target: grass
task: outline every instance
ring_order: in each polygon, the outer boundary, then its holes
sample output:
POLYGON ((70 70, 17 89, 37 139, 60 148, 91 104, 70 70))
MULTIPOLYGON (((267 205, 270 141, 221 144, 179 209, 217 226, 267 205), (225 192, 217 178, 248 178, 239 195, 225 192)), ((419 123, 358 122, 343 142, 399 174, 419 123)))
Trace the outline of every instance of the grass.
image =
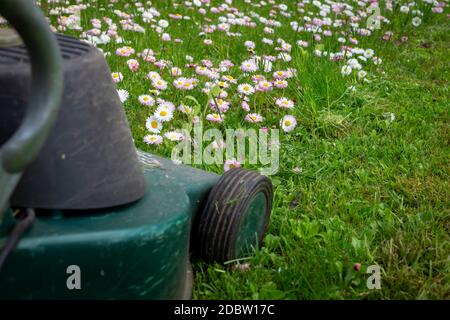
POLYGON ((333 96, 331 108, 325 102, 331 98, 314 87, 314 81, 321 82, 320 73, 307 79, 316 110, 302 113, 302 129, 282 142, 282 170, 273 180, 275 187, 275 201, 270 228, 263 247, 249 260, 250 270, 243 271, 218 265, 210 266, 200 263, 196 267, 196 284, 194 297, 200 299, 339 299, 381 298, 386 299, 450 299, 449 238, 449 131, 448 52, 450 40, 447 25, 431 24, 415 35, 413 40, 402 46, 390 45, 383 49, 384 74, 345 100, 338 102, 333 96), (381 290, 367 290, 365 268, 373 263, 382 267, 381 290), (359 272, 352 268, 357 261, 363 265, 359 272), (293 167, 302 167, 302 173, 292 174, 293 167), (394 121, 390 122, 390 112, 395 115, 394 121))
MULTIPOLYGON (((449 43, 448 20, 442 15, 438 19, 424 9, 423 25, 414 29, 404 16, 391 16, 392 24, 376 31, 373 36, 361 39, 361 47, 374 49, 383 60, 381 65, 368 67, 370 83, 363 83, 353 76, 345 78, 340 74, 340 64, 313 56, 314 46, 302 51, 294 44, 298 37, 287 23, 276 32, 293 46, 289 67, 297 68, 298 74, 282 94, 295 100, 298 106, 291 112, 298 120, 298 127, 291 134, 281 134, 280 171, 271 177, 275 191, 271 222, 263 247, 256 250, 254 255, 238 263, 208 265, 200 261, 194 261, 195 280, 193 298, 200 299, 444 299, 450 298, 449 122, 449 43), (369 290, 366 285, 366 267, 375 264, 381 267, 381 290, 369 290), (387 42, 380 39, 386 30, 394 30, 395 39, 387 42), (360 272, 353 269, 355 262, 362 265, 360 272), (403 34, 410 38, 405 42, 398 41, 403 34)), ((162 43, 154 32, 145 34, 127 33, 121 34, 138 52, 150 46, 158 56, 173 61, 174 65, 184 66, 186 54, 191 54, 196 60, 207 59, 217 62, 227 58, 238 64, 249 54, 242 49, 243 40, 258 40, 261 36, 261 27, 248 30, 237 26, 235 30, 246 34, 242 41, 215 33, 209 35, 214 44, 210 47, 202 46, 196 31, 185 32, 202 19, 188 10, 183 13, 192 15, 192 20, 177 22, 171 32, 172 38, 183 37, 183 44, 162 43)), ((144 78, 150 67, 142 64, 142 72, 134 73, 127 70, 124 58, 113 55, 117 44, 102 45, 103 50, 113 53, 106 58, 112 71, 121 71, 126 79, 117 87, 128 90, 132 98, 124 104, 137 147, 168 157, 173 143, 166 141, 158 147, 148 146, 141 141, 147 132, 144 124, 149 111, 136 103, 136 96, 148 92, 151 86, 144 78)), ((269 125, 278 125, 280 115, 270 110, 275 93, 255 98, 252 107, 264 115, 269 125)), ((104 1, 97 1, 93 7, 83 11, 83 20, 113 16, 104 1)), ((253 126, 242 121, 245 112, 239 109, 229 115, 226 125, 231 127, 253 126)), ((326 50, 335 51, 340 46, 334 36, 322 43, 326 50)), ((183 93, 172 91, 166 96, 179 103, 185 99, 183 93)), ((180 128, 188 119, 179 116, 170 124, 170 128, 180 128)), ((191 93, 203 106, 207 101, 207 97, 198 90, 191 93)), ((166 2, 156 4, 162 13, 173 12, 166 2)), ((222 167, 203 165, 203 169, 222 173, 222 167)), ((135 12, 120 2, 115 7, 130 12, 135 12)), ((276 62, 274 70, 286 68, 282 63, 276 62)), ((267 15, 269 8, 261 8, 258 13, 267 15)), ((236 6, 244 10, 246 5, 237 1, 236 6)), ((232 75, 244 81, 245 77, 236 73, 232 75)), ((300 34, 311 38, 311 34, 300 34)))

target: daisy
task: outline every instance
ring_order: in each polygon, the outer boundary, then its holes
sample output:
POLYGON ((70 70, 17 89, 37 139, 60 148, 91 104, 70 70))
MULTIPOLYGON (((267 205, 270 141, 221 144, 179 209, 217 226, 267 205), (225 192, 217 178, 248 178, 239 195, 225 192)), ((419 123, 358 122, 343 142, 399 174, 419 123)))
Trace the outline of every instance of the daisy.
POLYGON ((254 87, 252 85, 245 83, 240 85, 239 85, 237 89, 240 94, 249 95, 253 94, 255 91, 254 87))
POLYGON ((366 49, 363 54, 365 58, 369 59, 370 58, 374 55, 374 51, 371 49, 366 49))
POLYGON ((341 70, 341 74, 344 75, 350 75, 352 71, 352 69, 349 65, 345 65, 343 66, 342 66, 341 70))
POLYGON ((261 122, 263 121, 263 117, 260 115, 256 113, 246 114, 245 120, 248 122, 255 123, 261 122))
POLYGON ((262 62, 264 72, 268 72, 267 73, 272 71, 272 63, 271 61, 267 59, 263 59, 262 62))
POLYGON ((375 65, 378 65, 382 63, 382 59, 378 57, 373 57, 373 58, 372 60, 375 65))
POLYGON ((182 74, 182 70, 180 68, 176 67, 172 67, 170 71, 170 72, 173 77, 178 76, 180 76, 182 74))
POLYGON ((255 75, 253 76, 252 77, 252 82, 256 84, 257 84, 262 81, 264 81, 267 79, 262 75, 255 75))
POLYGON ((128 46, 123 47, 119 48, 116 51, 116 55, 120 56, 127 57, 135 53, 135 50, 132 48, 128 46))
POLYGON ((164 136, 171 141, 182 141, 184 139, 184 135, 176 131, 168 131, 164 136))
POLYGON ((255 42, 251 41, 246 41, 245 40, 244 45, 247 49, 251 48, 249 49, 254 49, 256 46, 255 42))
POLYGON ((228 70, 235 65, 229 60, 224 60, 219 63, 219 66, 223 72, 228 70))
POLYGON ((285 62, 290 62, 292 59, 291 55, 288 54, 284 52, 282 52, 278 54, 277 58, 280 60, 281 60, 285 62))
POLYGON ((194 83, 195 83, 197 82, 193 79, 184 79, 183 84, 181 88, 183 90, 192 90, 194 87, 194 83))
POLYGON ((260 81, 257 86, 257 90, 263 92, 272 90, 273 85, 272 84, 271 82, 264 80, 262 81, 260 81))
POLYGON ((245 101, 242 101, 241 105, 242 109, 248 112, 250 111, 250 107, 247 101, 243 100, 245 101))
POLYGON ((258 67, 256 63, 252 60, 247 60, 243 62, 242 61, 241 67, 241 71, 249 73, 254 72, 258 70, 258 67))
POLYGON ((263 38, 262 41, 263 43, 269 45, 273 45, 273 40, 267 38, 263 38))
POLYGON ((162 42, 163 41, 166 41, 167 42, 171 40, 171 38, 169 34, 167 33, 163 33, 161 37, 162 42))
POLYGON ((215 103, 213 98, 212 100, 211 98, 210 103, 210 107, 214 110, 216 110, 216 102, 217 104, 218 109, 219 107, 220 112, 224 113, 227 112, 230 106, 230 103, 222 99, 216 99, 215 103))
POLYGON ((273 73, 273 77, 278 80, 283 80, 287 78, 287 73, 285 71, 279 70, 280 71, 276 71, 273 73))
POLYGON ((161 76, 156 72, 153 71, 149 72, 147 77, 148 77, 149 80, 153 82, 154 81, 161 79, 161 76))
POLYGON ((135 72, 137 72, 139 68, 139 62, 135 59, 129 59, 127 62, 128 68, 129 66, 130 71, 135 72))
POLYGON ((185 78, 177 78, 179 79, 174 80, 173 85, 174 85, 176 89, 182 89, 184 85, 185 81, 185 78))
POLYGON ((146 48, 146 49, 143 50, 141 54, 142 57, 145 61, 146 59, 146 57, 149 56, 154 56, 154 51, 151 49, 146 48))
POLYGON ((154 135, 153 134, 149 135, 145 135, 143 139, 146 144, 158 145, 162 143, 163 139, 162 136, 158 135, 154 135))
POLYGON ((280 123, 281 127, 282 127, 283 131, 288 132, 293 131, 297 124, 296 118, 290 115, 287 115, 283 117, 280 123))
POLYGON ((367 73, 366 71, 362 70, 360 70, 357 75, 358 75, 359 78, 362 79, 366 77, 367 73))
POLYGON ((209 69, 205 67, 201 66, 197 66, 195 70, 195 72, 199 75, 207 75, 209 71, 209 69))
POLYGON ((121 72, 113 72, 111 75, 114 82, 117 83, 121 82, 123 80, 123 76, 121 72))
POLYGON ((224 170, 225 172, 230 170, 231 169, 237 168, 241 167, 241 163, 235 159, 233 158, 231 159, 227 159, 224 164, 224 170))
POLYGON ((208 70, 208 73, 207 71, 206 75, 209 79, 216 80, 220 78, 220 74, 216 71, 212 70, 208 70))
POLYGON ((182 104, 180 105, 179 105, 177 109, 183 113, 186 114, 191 114, 193 110, 193 108, 187 105, 182 104))
POLYGON ((237 80, 233 77, 230 75, 224 75, 223 77, 222 75, 222 80, 225 81, 226 81, 233 84, 237 83, 237 80))
POLYGON ((422 22, 421 18, 416 16, 416 18, 415 16, 412 20, 412 23, 414 27, 418 27, 421 23, 422 22))
POLYGON ((168 109, 172 112, 174 112, 176 108, 175 109, 175 105, 172 102, 157 98, 158 107, 163 107, 168 109))
POLYGON ((158 25, 163 28, 167 28, 169 24, 167 20, 164 20, 162 19, 158 21, 158 25))
POLYGON ((153 64, 157 67, 161 69, 163 69, 167 66, 168 62, 165 60, 160 60, 158 61, 157 61, 153 64))
POLYGON ((155 133, 159 133, 161 131, 162 127, 162 124, 155 116, 151 116, 147 118, 146 123, 146 128, 147 128, 149 132, 155 133))
POLYGON ((224 116, 222 114, 222 118, 220 114, 214 113, 212 114, 208 114, 206 117, 207 120, 213 122, 217 122, 222 123, 223 121, 224 116))
POLYGON ((408 13, 409 11, 409 7, 404 5, 400 7, 400 11, 403 13, 408 13))
POLYGON ((167 82, 162 79, 159 79, 152 82, 152 83, 155 88, 159 90, 163 90, 167 89, 167 82))
POLYGON ((216 83, 219 87, 224 88, 225 88, 225 89, 229 87, 229 84, 227 82, 223 81, 217 81, 216 83))
POLYGON ((276 105, 282 108, 291 109, 294 107, 294 102, 291 100, 284 97, 280 98, 279 98, 275 100, 276 105))
POLYGON ((149 95, 140 95, 138 98, 139 102, 143 105, 148 106, 153 106, 155 104, 155 100, 149 95))
POLYGON ((158 121, 163 122, 170 121, 173 117, 173 112, 171 109, 164 105, 160 105, 156 110, 154 115, 158 121))
POLYGON ((288 85, 287 81, 286 80, 278 79, 279 80, 275 80, 274 83, 273 83, 276 88, 280 88, 283 89, 287 87, 288 85))
POLYGON ((129 95, 128 91, 123 89, 118 89, 117 91, 121 102, 123 103, 128 99, 129 95))

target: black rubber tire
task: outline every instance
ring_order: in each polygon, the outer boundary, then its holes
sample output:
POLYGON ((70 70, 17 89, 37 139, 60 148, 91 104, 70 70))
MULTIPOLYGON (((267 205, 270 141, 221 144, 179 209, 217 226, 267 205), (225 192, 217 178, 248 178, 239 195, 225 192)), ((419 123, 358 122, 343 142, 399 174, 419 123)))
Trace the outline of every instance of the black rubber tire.
POLYGON ((214 261, 223 262, 239 258, 236 254, 236 242, 244 214, 255 195, 263 193, 266 200, 265 212, 261 213, 263 221, 263 229, 258 234, 257 245, 260 246, 267 229, 271 212, 273 196, 273 191, 272 184, 269 178, 257 172, 240 168, 228 170, 213 188, 209 194, 203 210, 195 223, 193 230, 193 241, 192 252, 198 257, 206 261, 210 262, 214 261))

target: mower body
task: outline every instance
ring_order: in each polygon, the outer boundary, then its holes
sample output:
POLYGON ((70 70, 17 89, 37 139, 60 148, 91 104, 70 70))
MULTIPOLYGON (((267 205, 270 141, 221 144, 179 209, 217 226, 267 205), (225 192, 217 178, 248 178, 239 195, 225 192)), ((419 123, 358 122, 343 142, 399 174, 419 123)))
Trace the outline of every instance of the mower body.
POLYGON ((183 165, 176 165, 169 160, 140 152, 139 156, 147 182, 147 191, 143 198, 131 204, 113 208, 77 213, 53 210, 46 212, 38 212, 39 217, 33 227, 21 240, 14 253, 8 260, 0 274, 0 299, 185 299, 191 296, 192 277, 189 263, 191 230, 196 212, 199 212, 211 188, 217 183, 220 176, 183 165), (79 275, 80 288, 73 288, 70 280, 79 275), (74 266, 80 270, 73 271, 69 266, 74 266))

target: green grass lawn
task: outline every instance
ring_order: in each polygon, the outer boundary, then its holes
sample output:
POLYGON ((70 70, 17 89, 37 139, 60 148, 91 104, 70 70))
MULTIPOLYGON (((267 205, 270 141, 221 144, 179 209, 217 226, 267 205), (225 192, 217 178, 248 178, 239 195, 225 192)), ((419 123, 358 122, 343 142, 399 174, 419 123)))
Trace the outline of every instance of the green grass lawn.
POLYGON ((449 47, 450 41, 448 25, 432 24, 411 36, 412 40, 400 46, 390 45, 383 48, 384 74, 345 100, 332 100, 330 108, 325 102, 328 97, 314 91, 314 108, 303 112, 302 130, 282 142, 282 170, 273 180, 275 187, 275 201, 270 228, 262 249, 252 258, 246 261, 251 265, 247 271, 217 265, 209 266, 199 263, 196 270, 195 298, 226 299, 252 298, 257 299, 341 299, 348 298, 419 299, 450 298, 449 239, 449 97, 449 47), (382 267, 381 290, 367 290, 365 268, 373 263, 382 267), (362 269, 358 272, 353 269, 354 263, 361 263, 362 269), (302 173, 292 173, 294 167, 302 168, 302 173), (323 120, 331 114, 336 121, 323 120), (391 112, 396 117, 390 121, 391 112))
MULTIPOLYGON (((368 37, 357 37, 362 48, 371 48, 383 61, 381 65, 367 64, 363 69, 368 72, 367 81, 359 80, 354 71, 350 76, 342 76, 341 69, 345 62, 333 62, 315 55, 315 50, 337 51, 342 44, 337 41, 337 35, 314 42, 309 32, 293 33, 288 21, 301 19, 301 14, 294 9, 296 1, 285 1, 292 13, 290 19, 278 14, 273 18, 283 22, 274 35, 264 35, 262 24, 250 29, 232 25, 233 31, 243 33, 243 38, 230 37, 218 31, 206 36, 198 35, 203 24, 218 24, 217 16, 207 14, 211 21, 177 1, 153 1, 165 20, 170 12, 189 16, 190 20, 170 21, 169 32, 172 38, 182 38, 184 43, 163 42, 153 29, 145 33, 117 30, 126 43, 120 44, 112 42, 98 46, 108 53, 107 60, 111 70, 121 72, 124 79, 116 86, 128 91, 130 97, 124 103, 137 148, 168 157, 175 143, 166 139, 159 145, 148 145, 142 140, 148 133, 144 121, 155 110, 138 104, 138 96, 149 92, 152 87, 146 76, 149 71, 158 71, 155 67, 140 60, 140 72, 131 72, 127 67, 127 58, 113 54, 118 47, 128 45, 140 52, 145 48, 154 49, 156 58, 167 60, 191 76, 195 76, 193 70, 185 67, 187 55, 192 55, 194 62, 209 58, 216 66, 221 60, 230 59, 237 66, 229 72, 241 83, 250 81, 250 77, 239 71, 240 63, 253 55, 242 45, 247 39, 256 42, 256 55, 277 54, 273 47, 261 45, 262 36, 276 41, 279 36, 292 45, 290 62, 275 60, 272 71, 294 68, 298 74, 289 80, 289 88, 264 94, 255 94, 250 101, 251 108, 265 118, 262 124, 246 123, 235 85, 227 91, 232 105, 223 126, 206 122, 207 127, 225 128, 279 126, 280 117, 289 113, 297 118, 297 126, 294 131, 280 134, 280 171, 271 177, 275 192, 271 222, 262 248, 257 249, 254 255, 237 262, 210 265, 194 260, 195 280, 193 298, 198 299, 421 299, 450 298, 449 113, 449 67, 450 27, 446 13, 432 16, 430 7, 421 2, 418 6, 424 11, 421 25, 416 28, 411 25, 411 17, 399 14, 397 4, 395 13, 385 13, 391 21, 368 37), (371 290, 366 287, 367 267, 375 264, 381 267, 381 290, 371 290), (273 100, 283 95, 295 101, 295 108, 288 111, 273 108, 273 100), (302 49, 295 42, 301 39, 309 41, 310 47, 302 49), (395 33, 389 42, 381 39, 387 30, 395 33), (213 40, 213 44, 207 47, 202 43, 205 38, 213 40), (354 263, 361 263, 360 271, 354 270, 354 263)), ((92 28, 88 19, 110 17, 117 23, 120 19, 112 13, 115 8, 135 15, 134 20, 143 25, 135 7, 125 1, 114 3, 99 0, 81 12, 83 29, 92 28)), ((210 99, 200 89, 206 80, 201 79, 198 88, 188 92, 168 88, 160 97, 171 100, 176 105, 189 102, 185 96, 192 95, 203 107, 210 99)), ((234 6, 246 14, 254 11, 263 16, 270 14, 271 6, 251 7, 243 1, 234 1, 234 6)), ((178 112, 164 130, 176 130, 192 118, 178 112)), ((203 165, 203 169, 223 173, 223 165, 203 165)), ((160 72, 170 85, 173 80, 167 71, 160 72)), ((56 6, 42 1, 45 13, 56 6)), ((81 31, 65 30, 69 34, 81 36, 81 31)), ((52 21, 56 27, 57 15, 51 15, 52 21)), ((242 163, 247 169, 258 167, 242 163)))

